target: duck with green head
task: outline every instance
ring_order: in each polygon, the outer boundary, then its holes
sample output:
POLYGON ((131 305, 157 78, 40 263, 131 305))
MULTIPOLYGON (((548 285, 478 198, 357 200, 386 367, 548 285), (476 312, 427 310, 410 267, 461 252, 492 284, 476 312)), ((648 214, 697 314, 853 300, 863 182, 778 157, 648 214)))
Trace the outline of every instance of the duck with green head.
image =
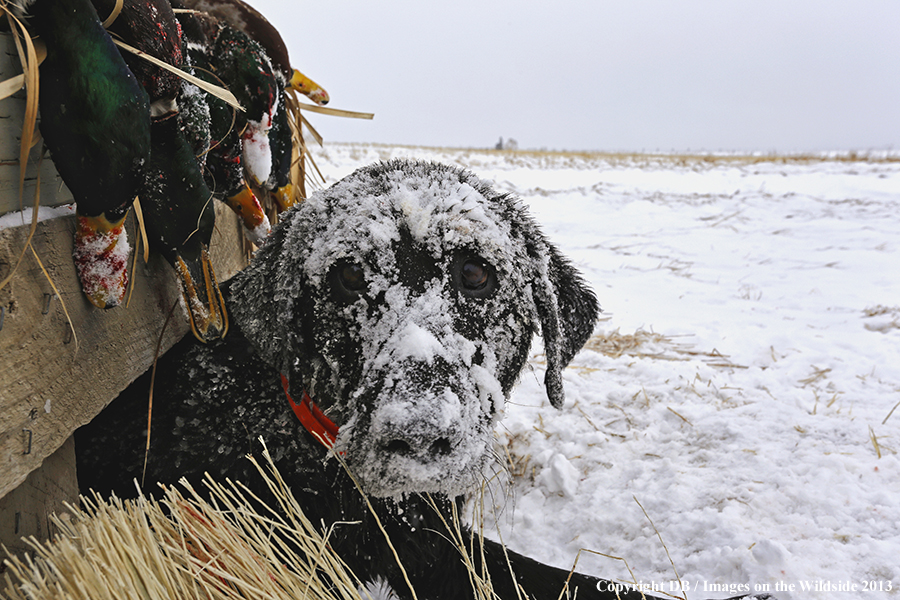
POLYGON ((123 298, 127 284, 126 264, 129 248, 123 223, 142 182, 142 168, 150 153, 150 114, 148 96, 122 58, 100 21, 90 0, 37 0, 32 3, 23 3, 31 27, 46 43, 47 57, 40 67, 40 130, 58 171, 76 201, 77 222, 73 255, 84 292, 94 305, 105 308, 117 306, 123 298))

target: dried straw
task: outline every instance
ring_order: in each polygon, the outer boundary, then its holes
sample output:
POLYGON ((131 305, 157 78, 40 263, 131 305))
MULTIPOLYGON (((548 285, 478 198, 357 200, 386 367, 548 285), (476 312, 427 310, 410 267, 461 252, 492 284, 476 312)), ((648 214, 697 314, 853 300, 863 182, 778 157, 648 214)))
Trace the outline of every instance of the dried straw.
MULTIPOLYGON (((68 513, 50 517, 58 532, 52 541, 42 543, 32 538, 27 540, 34 552, 24 556, 12 556, 3 561, 6 571, 0 583, 0 595, 15 600, 70 600, 255 599, 370 600, 363 584, 328 544, 331 529, 323 530, 311 524, 280 474, 263 442, 264 468, 252 457, 248 457, 259 472, 277 504, 270 507, 240 482, 217 483, 208 474, 203 482, 209 493, 203 497, 184 479, 179 487, 161 486, 164 495, 159 501, 142 494, 135 500, 81 498, 83 509, 67 505, 68 513)), ((462 562, 468 566, 475 599, 492 600, 496 597, 486 572, 476 572, 476 565, 485 563, 471 558, 481 549, 473 541, 483 533, 466 535, 455 508, 451 519, 442 518, 450 540, 458 546, 462 562)), ((414 599, 417 594, 407 579, 414 599)))
POLYGON ((184 493, 173 487, 163 487, 164 497, 159 501, 143 496, 131 502, 118 499, 82 498, 83 511, 68 505, 69 515, 52 517, 60 532, 52 542, 40 543, 31 538, 34 556, 6 558, 5 595, 13 600, 74 599, 157 599, 306 598, 326 600, 360 599, 359 582, 327 544, 327 532, 321 533, 309 522, 274 467, 267 452, 268 474, 254 461, 281 505, 282 513, 269 508, 239 483, 220 484, 207 477, 205 484, 210 490, 210 500, 206 500, 183 480, 184 493))
POLYGON ((657 360, 678 361, 701 360, 709 366, 724 368, 748 368, 745 366, 736 364, 730 361, 727 356, 715 349, 708 351, 697 351, 690 345, 676 342, 673 336, 668 336, 654 332, 641 329, 636 330, 634 334, 621 334, 618 329, 610 331, 598 334, 589 339, 584 348, 614 358, 618 358, 624 355, 657 360))
POLYGON ((107 29, 114 23, 120 14, 122 9, 124 5, 124 0, 116 0, 116 4, 114 5, 113 9, 108 17, 102 22, 102 26, 107 29))
POLYGON ((374 119, 374 114, 337 109, 304 103, 298 103, 298 108, 302 110, 306 110, 323 114, 348 118, 353 118, 369 120, 374 119))
MULTIPOLYGON (((271 507, 240 482, 218 483, 207 474, 203 483, 209 492, 202 496, 184 479, 179 488, 161 485, 163 496, 159 501, 142 494, 136 500, 81 498, 83 509, 67 505, 68 513, 50 518, 58 532, 52 541, 43 543, 31 538, 27 540, 34 552, 4 559, 5 572, 0 582, 0 596, 15 600, 159 600, 177 598, 181 600, 268 599, 307 598, 313 600, 371 600, 363 584, 328 544, 332 529, 323 529, 310 522, 276 467, 263 442, 264 466, 249 456, 276 502, 271 507)), ((446 539, 457 547, 460 559, 467 568, 475 600, 493 600, 497 597, 485 565, 483 533, 484 488, 480 497, 472 501, 474 527, 466 531, 454 503, 451 517, 444 516, 433 499, 425 497, 444 523, 446 539)), ((583 548, 587 552, 623 562, 632 578, 628 582, 643 594, 626 559, 583 548)), ((635 498, 663 545, 668 550, 648 514, 635 498)), ((573 593, 567 582, 561 588, 560 599, 573 593)), ((516 585, 518 600, 528 600, 527 593, 516 585)), ((413 599, 417 593, 407 579, 413 599)), ((577 556, 569 576, 579 562, 577 556)))
MULTIPOLYGON (((676 578, 679 583, 679 587, 682 591, 686 589, 683 584, 673 560, 672 559, 667 546, 663 540, 662 536, 644 507, 637 498, 637 497, 633 495, 633 499, 638 505, 654 530, 659 540, 665 551, 669 561, 675 574, 676 578)), ((687 600, 686 592, 683 592, 683 600, 687 600)))
MULTIPOLYGON (((6 0, 0 0, 0 13, 5 14, 16 45, 23 71, 22 75, 6 81, 0 84, 0 91, 15 93, 24 85, 26 89, 26 101, 20 145, 19 168, 19 208, 24 208, 23 200, 24 184, 29 152, 35 138, 39 93, 39 65, 46 55, 46 50, 42 44, 36 44, 31 38, 24 24, 15 16, 6 0)), ((8 275, 0 283, 0 290, 10 282, 17 271, 29 247, 37 228, 40 195, 38 186, 33 204, 32 221, 26 242, 8 275)))

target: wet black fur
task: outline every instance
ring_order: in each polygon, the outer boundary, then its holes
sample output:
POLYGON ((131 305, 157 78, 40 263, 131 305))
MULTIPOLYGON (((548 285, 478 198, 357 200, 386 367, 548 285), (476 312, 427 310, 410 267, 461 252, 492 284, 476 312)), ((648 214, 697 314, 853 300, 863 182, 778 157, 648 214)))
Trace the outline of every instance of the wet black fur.
MULTIPOLYGON (((401 598, 412 597, 392 554, 353 483, 336 460, 326 460, 327 451, 300 425, 285 400, 278 373, 292 368, 291 380, 297 381, 318 358, 317 334, 312 299, 304 281, 297 281, 291 327, 282 326, 284 307, 276 306, 274 287, 281 264, 287 228, 282 224, 256 256, 253 264, 225 290, 229 307, 237 322, 224 340, 208 345, 197 344, 190 335, 162 358, 155 384, 152 439, 147 480, 172 483, 185 476, 198 490, 203 473, 242 480, 263 497, 267 495, 254 468, 243 456, 260 451, 258 439, 262 435, 279 469, 312 522, 328 526, 338 521, 361 521, 358 525, 339 525, 329 541, 363 582, 383 577, 401 598)), ((529 252, 538 260, 548 260, 555 289, 536 291, 538 324, 548 345, 547 391, 554 406, 563 405, 561 371, 590 335, 598 309, 596 300, 570 264, 546 241, 525 213, 510 201, 506 214, 517 234, 528 240, 529 252)), ((410 493, 398 500, 371 498, 419 597, 423 599, 472 598, 470 579, 456 548, 445 539, 443 522, 418 494, 410 493)), ((145 437, 148 373, 76 436, 80 487, 134 496, 133 478, 140 478, 145 437)), ((509 552, 516 580, 531 598, 557 599, 569 573, 509 552)), ((485 539, 485 563, 499 598, 517 598, 502 547, 485 539)), ((363 367, 347 336, 333 335, 330 341, 341 347, 343 377, 353 377, 363 367)), ((525 363, 531 337, 517 341, 514 366, 500 378, 505 394, 511 389, 525 363)), ((597 592, 597 579, 575 574, 568 583, 571 591, 578 587, 577 598, 617 598, 613 592, 597 592)), ((447 519, 453 502, 462 504, 462 496, 454 498, 438 494, 434 496, 447 519)), ((643 597, 637 593, 621 593, 620 598, 631 600, 643 597)), ((395 165, 373 167, 372 172, 395 165)))

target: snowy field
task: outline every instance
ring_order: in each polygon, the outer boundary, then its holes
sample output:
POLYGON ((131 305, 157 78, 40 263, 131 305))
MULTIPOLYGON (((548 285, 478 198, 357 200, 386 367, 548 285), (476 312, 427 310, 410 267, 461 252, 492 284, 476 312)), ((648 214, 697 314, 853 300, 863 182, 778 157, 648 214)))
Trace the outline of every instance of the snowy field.
POLYGON ((658 596, 685 588, 689 599, 722 598, 745 591, 768 591, 783 599, 900 598, 900 408, 891 413, 900 400, 900 164, 869 162, 772 162, 618 158, 336 145, 315 151, 317 163, 329 183, 374 160, 408 156, 460 164, 524 200, 546 232, 580 268, 594 288, 605 311, 593 338, 565 373, 567 403, 560 413, 549 406, 542 387, 543 367, 539 344, 497 432, 513 478, 508 494, 497 484, 488 499, 488 534, 537 559, 569 569, 579 553, 578 570, 620 581, 636 581, 658 596))

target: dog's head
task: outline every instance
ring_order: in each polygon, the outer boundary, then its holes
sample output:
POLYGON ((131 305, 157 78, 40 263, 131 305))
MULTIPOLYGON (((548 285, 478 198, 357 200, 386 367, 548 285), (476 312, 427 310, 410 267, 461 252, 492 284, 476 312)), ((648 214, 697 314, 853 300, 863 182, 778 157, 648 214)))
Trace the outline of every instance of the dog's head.
POLYGON ((335 445, 369 494, 385 497, 408 492, 443 492, 455 495, 477 481, 490 451, 493 428, 527 359, 534 332, 543 336, 547 363, 545 382, 550 402, 559 409, 563 402, 561 371, 590 336, 599 310, 595 296, 512 196, 499 194, 466 170, 438 164, 408 161, 392 161, 363 168, 285 214, 251 264, 232 284, 232 312, 239 326, 263 358, 289 378, 293 391, 303 387, 341 429, 335 445))

